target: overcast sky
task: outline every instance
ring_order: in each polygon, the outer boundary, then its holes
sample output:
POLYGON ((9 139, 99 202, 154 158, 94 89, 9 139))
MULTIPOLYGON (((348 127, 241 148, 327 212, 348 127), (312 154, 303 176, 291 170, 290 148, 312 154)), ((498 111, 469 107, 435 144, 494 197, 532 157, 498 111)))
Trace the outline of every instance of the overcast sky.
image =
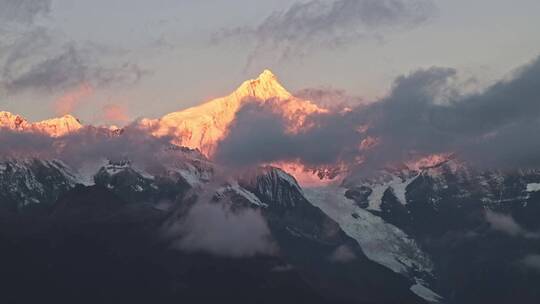
POLYGON ((344 88, 349 94, 372 100, 388 93, 395 78, 417 69, 434 66, 455 68, 463 82, 473 86, 485 86, 540 55, 540 0, 334 0, 308 1, 281 0, 265 1, 239 0, 0 0, 0 109, 15 112, 33 120, 48 118, 62 113, 58 102, 68 99, 68 110, 88 123, 106 123, 140 117, 157 117, 228 93, 244 80, 255 77, 264 68, 271 68, 290 91, 320 87, 344 88))

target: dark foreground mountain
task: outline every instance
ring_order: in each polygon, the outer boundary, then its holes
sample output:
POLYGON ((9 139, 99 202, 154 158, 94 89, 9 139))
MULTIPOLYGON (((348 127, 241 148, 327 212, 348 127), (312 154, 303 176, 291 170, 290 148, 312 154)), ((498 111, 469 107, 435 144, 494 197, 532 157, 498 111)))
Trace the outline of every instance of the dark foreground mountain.
MULTIPOLYGON (((46 189, 58 183, 68 186, 56 197, 43 197, 29 203, 22 202, 14 209, 11 202, 0 214, 1 286, 3 303, 33 303, 37 302, 72 303, 214 303, 218 301, 242 303, 426 303, 410 290, 411 281, 368 259, 357 242, 342 231, 338 224, 308 201, 293 178, 278 169, 266 168, 245 174, 236 181, 207 181, 201 177, 206 168, 199 163, 189 172, 176 167, 175 174, 166 174, 158 178, 149 176, 126 163, 108 164, 96 173, 95 185, 87 186, 66 180, 77 175, 66 171, 66 179, 58 178, 45 180, 31 179, 42 167, 35 165, 37 161, 17 163, 22 167, 27 166, 28 180, 34 182, 29 189, 46 189), (212 243, 197 247, 198 240, 185 241, 197 229, 186 225, 194 215, 197 205, 226 211, 225 216, 244 220, 246 215, 260 215, 268 227, 268 247, 257 247, 255 251, 234 251, 246 245, 241 243, 212 251, 212 243), (149 189, 177 189, 159 192, 159 200, 143 202, 150 194, 149 189)), ((212 227, 212 217, 201 225, 212 227)), ((220 233, 209 228, 208 234, 220 233)))
MULTIPOLYGON (((346 182, 345 194, 354 202, 356 213, 369 212, 401 230, 418 244, 421 249, 429 256, 434 266, 432 272, 435 278, 429 286, 443 294, 447 303, 539 303, 540 291, 535 287, 540 285, 540 275, 538 259, 540 251, 540 174, 539 170, 503 171, 473 169, 456 160, 448 159, 433 166, 414 170, 389 170, 374 178, 346 182)), ((327 203, 322 210, 330 209, 327 203)))
POLYGON ((17 160, 4 161, 0 168, 0 207, 1 293, 5 303, 33 303, 44 299, 58 303, 125 303, 170 302, 207 303, 219 301, 246 303, 432 303, 537 303, 540 296, 537 286, 540 282, 539 260, 540 246, 540 172, 534 170, 513 172, 475 170, 453 160, 447 160, 430 167, 415 169, 386 170, 376 177, 346 180, 343 185, 302 189, 292 177, 279 169, 268 167, 229 175, 192 150, 178 149, 179 161, 150 174, 129 161, 105 162, 90 175, 82 176, 59 161, 17 160))

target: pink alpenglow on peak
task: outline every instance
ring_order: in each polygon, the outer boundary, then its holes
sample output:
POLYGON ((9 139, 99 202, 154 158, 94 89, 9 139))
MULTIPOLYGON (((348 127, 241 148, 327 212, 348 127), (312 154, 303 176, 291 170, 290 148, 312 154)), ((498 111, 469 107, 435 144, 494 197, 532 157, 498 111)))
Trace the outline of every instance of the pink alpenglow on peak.
POLYGON ((8 129, 14 131, 20 131, 41 133, 53 137, 59 137, 77 131, 83 127, 80 121, 71 115, 66 115, 62 117, 45 120, 37 122, 31 123, 21 116, 13 114, 9 112, 2 111, 0 114, 0 128, 8 129))
POLYGON ((228 130, 242 106, 251 103, 268 106, 275 112, 283 116, 288 123, 287 129, 291 132, 296 132, 304 127, 305 118, 309 115, 315 113, 324 113, 328 110, 319 107, 310 101, 297 98, 287 91, 279 82, 278 78, 269 70, 264 70, 257 78, 245 81, 230 95, 212 100, 197 106, 168 114, 157 120, 143 119, 141 125, 152 129, 155 136, 173 136, 173 143, 194 149, 198 149, 207 156, 212 157, 219 141, 225 137, 228 130))
POLYGON ((28 127, 29 124, 27 120, 23 117, 22 116, 13 114, 9 112, 4 111, 0 111, 0 128, 6 128, 12 130, 22 130, 28 127))
POLYGON ((58 137, 77 131, 82 128, 82 124, 78 119, 73 116, 68 114, 63 116, 64 117, 50 119, 39 122, 34 123, 33 126, 37 131, 45 133, 53 137, 58 137))
POLYGON ((256 79, 248 80, 241 84, 233 94, 242 99, 249 98, 249 97, 262 100, 275 99, 286 100, 292 98, 292 96, 279 82, 278 78, 269 70, 264 70, 256 79))

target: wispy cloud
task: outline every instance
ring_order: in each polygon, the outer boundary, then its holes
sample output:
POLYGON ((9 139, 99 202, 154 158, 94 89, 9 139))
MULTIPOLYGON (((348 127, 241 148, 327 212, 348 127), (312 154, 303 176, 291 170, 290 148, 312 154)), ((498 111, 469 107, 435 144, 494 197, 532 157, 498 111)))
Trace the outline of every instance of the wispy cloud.
POLYGON ((540 234, 528 231, 516 222, 512 216, 500 213, 495 212, 490 210, 486 210, 485 215, 486 221, 490 224, 492 229, 506 234, 512 236, 530 238, 540 238, 540 234))
POLYGON ((520 264, 530 269, 540 272, 540 255, 538 254, 532 254, 524 257, 520 262, 520 264))
POLYGON ((85 98, 93 94, 93 89, 90 85, 86 84, 81 84, 79 87, 69 91, 64 94, 56 100, 55 105, 55 111, 57 115, 63 115, 71 113, 80 105, 85 98))
POLYGON ((348 95, 345 90, 338 89, 330 87, 316 87, 314 88, 305 88, 295 92, 293 95, 300 98, 311 101, 324 108, 329 109, 342 109, 348 107, 354 107, 365 102, 361 97, 348 95))
POLYGON ((337 248, 334 251, 331 255, 330 258, 331 261, 337 263, 347 263, 353 261, 357 258, 355 254, 351 248, 346 245, 342 245, 337 248))
POLYGON ((116 60, 104 60, 108 58, 115 58, 119 56, 105 47, 89 42, 82 43, 65 37, 62 33, 42 25, 36 24, 35 20, 38 16, 50 14, 51 8, 51 0, 0 0, 0 94, 12 95, 30 91, 41 93, 55 93, 66 94, 83 85, 88 85, 94 88, 108 87, 118 85, 130 85, 138 82, 147 72, 137 64, 124 59, 116 60))
POLYGON ((14 131, 7 129, 0 129, 0 158, 28 158, 37 157, 45 159, 60 159, 76 170, 86 164, 100 162, 104 159, 118 161, 128 159, 151 172, 161 171, 181 156, 170 149, 170 137, 157 138, 151 135, 148 130, 142 130, 136 126, 129 125, 122 129, 121 136, 114 135, 106 128, 88 126, 81 129, 76 132, 70 133, 58 138, 53 138, 47 135, 35 132, 14 131))
POLYGON ((299 56, 320 48, 337 47, 345 46, 356 43, 363 39, 381 39, 387 32, 409 30, 429 20, 436 13, 436 7, 433 1, 429 0, 337 0, 329 1, 314 0, 305 2, 297 2, 286 10, 274 12, 260 23, 252 27, 241 27, 225 30, 215 35, 215 39, 218 41, 230 38, 245 37, 255 40, 255 46, 252 52, 248 65, 258 57, 273 54, 280 60, 299 56))
POLYGON ((202 252, 214 255, 237 258, 261 255, 276 255, 278 248, 272 237, 270 229, 260 210, 256 208, 237 208, 230 195, 224 189, 223 185, 228 184, 227 179, 219 174, 203 189, 199 189, 192 194, 193 204, 180 206, 176 211, 174 216, 164 226, 163 234, 171 243, 174 248, 187 252, 202 252))
POLYGON ((128 122, 129 120, 128 110, 126 106, 118 104, 106 104, 102 109, 102 119, 107 122, 112 123, 120 123, 122 124, 128 122))
POLYGON ((53 92, 69 90, 84 84, 97 88, 118 85, 127 85, 137 83, 146 72, 136 64, 128 62, 122 62, 114 64, 104 63, 100 58, 105 54, 102 49, 90 44, 82 45, 72 41, 67 41, 54 36, 49 30, 42 28, 38 28, 23 32, 8 45, 4 46, 0 59, 0 90, 7 94, 15 94, 26 91, 53 92))
POLYGON ((249 257, 257 255, 274 255, 277 249, 271 240, 271 234, 267 224, 263 216, 256 210, 250 208, 234 212, 226 205, 198 201, 191 209, 187 215, 176 227, 176 233, 181 236, 174 244, 175 247, 181 250, 189 252, 204 252, 215 255, 239 258, 242 257, 249 257))
POLYGON ((0 0, 0 22, 11 22, 18 23, 29 24, 33 23, 36 17, 41 15, 45 15, 49 13, 51 9, 52 0, 0 0))

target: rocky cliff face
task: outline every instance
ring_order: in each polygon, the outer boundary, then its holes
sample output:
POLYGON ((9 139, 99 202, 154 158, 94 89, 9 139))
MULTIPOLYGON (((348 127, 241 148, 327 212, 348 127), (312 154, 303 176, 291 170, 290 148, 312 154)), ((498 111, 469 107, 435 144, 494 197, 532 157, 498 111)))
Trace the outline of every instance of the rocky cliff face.
MULTIPOLYGON (((536 170, 509 172, 476 170, 454 160, 447 160, 429 167, 386 170, 378 177, 348 182, 342 186, 303 189, 293 177, 277 168, 267 167, 228 175, 195 151, 180 149, 178 163, 164 171, 149 173, 130 162, 107 162, 93 173, 94 186, 122 201, 114 210, 123 214, 134 208, 160 210, 160 223, 181 222, 191 208, 204 200, 237 213, 254 210, 263 217, 278 248, 278 255, 285 259, 279 263, 288 270, 291 264, 312 286, 329 287, 335 298, 353 300, 376 299, 380 302, 393 301, 393 296, 410 299, 411 303, 426 300, 432 302, 463 303, 509 300, 516 290, 520 291, 522 303, 535 303, 537 296, 531 286, 540 282, 540 275, 526 262, 540 252, 538 244, 540 226, 538 222, 540 195, 540 173, 536 170), (366 298, 359 297, 350 290, 361 291, 366 298), (389 289, 393 294, 382 297, 389 289), (482 275, 489 270, 490 276, 482 275)), ((3 211, 24 214, 34 206, 44 206, 46 210, 54 210, 59 198, 79 187, 63 204, 79 199, 77 193, 88 186, 76 186, 88 182, 61 162, 40 160, 12 160, 3 162, 0 168, 0 202, 3 211)), ((69 214, 79 214, 76 210, 70 209, 69 214)))
POLYGON ((0 208, 15 211, 33 207, 39 205, 51 205, 64 193, 73 188, 77 183, 75 175, 73 171, 60 161, 51 161, 34 159, 30 160, 13 160, 0 161, 0 208))
POLYGON ((512 301, 516 290, 520 290, 520 301, 533 304, 539 296, 532 286, 540 282, 540 274, 525 262, 540 252, 537 241, 540 226, 537 221, 540 210, 540 172, 533 170, 502 171, 474 169, 455 159, 448 159, 429 167, 386 171, 376 178, 350 182, 344 190, 357 210, 366 211, 404 232, 433 261, 433 273, 436 278, 430 286, 442 293, 448 303, 502 303, 512 301))
MULTIPOLYGON (((268 227, 271 238, 276 250, 271 252, 268 258, 273 266, 258 274, 258 279, 273 275, 274 271, 285 272, 282 276, 294 278, 295 285, 304 285, 314 289, 309 294, 320 294, 323 303, 327 301, 386 303, 398 301, 402 303, 425 303, 422 299, 414 294, 410 289, 414 282, 368 259, 359 244, 342 230, 336 222, 308 201, 294 178, 279 169, 268 167, 223 178, 223 174, 217 174, 218 167, 211 169, 199 159, 190 159, 167 171, 151 174, 140 169, 129 161, 105 163, 94 175, 95 186, 83 186, 77 176, 60 163, 34 160, 22 165, 8 164, 0 174, 4 189, 11 201, 19 201, 19 196, 28 204, 40 204, 41 195, 51 194, 56 197, 47 197, 48 207, 41 212, 33 213, 41 221, 54 223, 52 227, 69 227, 58 231, 45 233, 46 238, 67 230, 99 243, 107 242, 110 250, 124 250, 127 240, 115 241, 115 238, 136 237, 132 235, 133 230, 157 235, 185 222, 191 209, 202 204, 213 204, 226 211, 229 217, 245 213, 259 214, 268 227), (96 231, 111 231, 104 234, 96 231)), ((166 246, 169 242, 174 245, 182 235, 167 233, 155 238, 160 244, 154 246, 166 246)), ((29 209, 23 208, 12 212, 23 218, 29 209)), ((55 247, 64 243, 54 236, 55 247)), ((199 258, 194 264, 206 263, 204 258, 199 258)), ((247 256, 255 262, 259 258, 247 256)), ((0 198, 0 204, 8 202, 0 198)))

